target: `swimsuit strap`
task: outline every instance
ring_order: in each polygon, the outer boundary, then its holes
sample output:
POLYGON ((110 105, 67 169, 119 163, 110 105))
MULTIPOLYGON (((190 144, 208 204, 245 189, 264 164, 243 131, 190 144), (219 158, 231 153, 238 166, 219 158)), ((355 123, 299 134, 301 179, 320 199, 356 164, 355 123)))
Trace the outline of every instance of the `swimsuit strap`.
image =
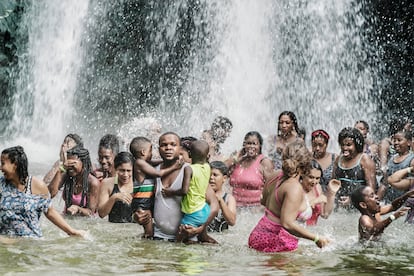
POLYGON ((26 186, 25 191, 26 194, 32 194, 32 190, 31 186, 32 180, 32 176, 29 176, 26 186))

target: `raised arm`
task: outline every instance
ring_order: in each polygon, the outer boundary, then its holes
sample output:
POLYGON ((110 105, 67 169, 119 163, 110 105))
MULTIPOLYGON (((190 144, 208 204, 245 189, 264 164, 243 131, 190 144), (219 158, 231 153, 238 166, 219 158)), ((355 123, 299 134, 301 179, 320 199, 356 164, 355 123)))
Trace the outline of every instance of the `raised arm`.
MULTIPOLYGON (((327 201, 326 203, 322 205, 321 217, 325 218, 325 219, 329 217, 329 216, 332 212, 334 208, 334 204, 335 198, 337 192, 341 186, 341 182, 339 180, 335 179, 331 179, 328 184, 328 187, 326 192, 325 193, 326 199, 327 197, 327 201)), ((322 190, 319 185, 318 189, 322 190)))
POLYGON ((59 169, 55 174, 52 180, 48 186, 47 186, 51 196, 51 198, 54 198, 63 184, 63 181, 62 183, 65 173, 64 171, 63 173, 63 168, 61 169, 59 169))

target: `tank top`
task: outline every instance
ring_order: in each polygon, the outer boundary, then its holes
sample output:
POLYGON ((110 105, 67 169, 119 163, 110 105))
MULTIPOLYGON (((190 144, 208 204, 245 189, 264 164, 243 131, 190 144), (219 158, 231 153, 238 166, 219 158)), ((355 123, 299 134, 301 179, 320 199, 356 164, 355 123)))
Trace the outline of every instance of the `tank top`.
MULTIPOLYGON (((229 227, 228 223, 225 219, 222 212, 221 207, 217 215, 213 220, 208 226, 208 231, 211 232, 222 232, 223 230, 227 230, 229 227)), ((227 193, 224 193, 222 197, 224 202, 227 204, 228 199, 227 198, 227 193)))
POLYGON ((355 165, 350 168, 345 168, 341 166, 342 158, 342 154, 339 158, 338 165, 336 169, 335 174, 336 178, 341 181, 341 186, 339 190, 336 195, 337 200, 342 196, 350 196, 354 189, 361 185, 366 185, 365 176, 364 172, 360 163, 363 155, 362 153, 355 165))
MULTIPOLYGON (((131 205, 126 204, 122 201, 115 201, 115 202, 108 216, 108 221, 114 223, 127 223, 132 221, 131 217, 132 215, 132 210, 131 205)), ((117 183, 115 183, 113 189, 111 193, 111 196, 116 193, 119 193, 120 191, 117 183)))
POLYGON ((205 163, 203 164, 194 164, 190 165, 192 172, 192 176, 190 182, 189 188, 187 194, 183 198, 181 204, 181 211, 186 214, 190 214, 202 209, 206 203, 206 193, 209 182, 211 172, 209 163, 205 163))
MULTIPOLYGON (((181 221, 182 217, 181 208, 181 204, 182 196, 164 197, 161 192, 163 187, 162 183, 161 178, 157 178, 156 183, 156 187, 153 218, 154 216, 154 237, 157 238, 171 240, 175 240, 177 231, 181 221)), ((179 173, 173 183, 171 184, 170 189, 175 190, 181 189, 183 180, 185 166, 186 167, 190 165, 186 163, 182 167, 179 173)), ((158 171, 160 168, 160 164, 156 168, 158 171)))
POLYGON ((260 169, 260 164, 264 157, 263 154, 260 154, 249 167, 245 168, 241 167, 238 163, 231 175, 230 180, 230 185, 233 189, 233 195, 236 201, 236 205, 239 207, 244 206, 260 206, 260 200, 264 183, 264 178, 260 169))
MULTIPOLYGON (((402 162, 398 163, 397 163, 393 160, 399 155, 397 154, 393 155, 388 162, 387 167, 388 165, 387 172, 387 176, 389 177, 390 176, 397 171, 402 169, 407 168, 411 165, 410 164, 414 157, 414 155, 411 151, 402 162)), ((394 187, 390 186, 387 190, 385 195, 384 198, 386 202, 391 202, 398 197, 404 194, 405 191, 401 191, 394 188, 394 187)))
POLYGON ((322 176, 320 180, 320 184, 322 188, 323 191, 326 191, 327 189, 328 184, 332 177, 333 167, 334 167, 335 155, 331 153, 331 162, 329 166, 325 169, 322 172, 322 176))

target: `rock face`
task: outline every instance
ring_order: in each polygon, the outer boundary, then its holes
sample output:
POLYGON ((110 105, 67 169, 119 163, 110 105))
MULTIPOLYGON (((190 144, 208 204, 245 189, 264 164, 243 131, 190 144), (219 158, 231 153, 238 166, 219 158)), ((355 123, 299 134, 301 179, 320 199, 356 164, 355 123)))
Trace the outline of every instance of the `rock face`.
POLYGON ((16 39, 17 31, 23 9, 22 4, 11 0, 2 0, 0 4, 0 100, 0 138, 2 137, 8 123, 12 116, 11 108, 10 107, 12 103, 12 97, 13 93, 11 88, 12 84, 10 75, 13 68, 17 65, 16 48, 16 39))

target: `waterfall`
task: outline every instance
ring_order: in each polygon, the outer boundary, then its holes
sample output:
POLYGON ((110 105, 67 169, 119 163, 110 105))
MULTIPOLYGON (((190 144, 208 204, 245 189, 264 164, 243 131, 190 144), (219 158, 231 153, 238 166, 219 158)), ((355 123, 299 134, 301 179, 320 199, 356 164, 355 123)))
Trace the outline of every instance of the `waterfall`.
POLYGON ((216 115, 228 116, 233 122, 234 130, 224 147, 228 151, 240 148, 244 133, 255 129, 266 135, 276 132, 278 114, 287 109, 297 114, 300 126, 305 127, 308 133, 317 128, 325 128, 334 138, 342 127, 350 126, 360 118, 374 124, 376 119, 376 104, 373 92, 373 77, 376 72, 367 62, 367 44, 360 32, 364 19, 361 13, 361 2, 354 0, 342 0, 333 2, 328 0, 303 0, 163 1, 66 1, 33 1, 23 23, 28 34, 27 51, 20 53, 20 69, 17 80, 13 111, 15 115, 9 127, 14 131, 23 130, 26 137, 59 143, 66 131, 75 130, 95 147, 100 136, 121 129, 137 134, 140 129, 134 129, 129 122, 141 118, 153 117, 161 123, 163 131, 172 130, 182 135, 198 136, 201 130, 208 127, 216 115))
POLYGON ((56 158, 62 140, 68 128, 72 123, 73 102, 81 60, 81 39, 83 31, 83 22, 88 10, 88 0, 64 0, 60 1, 46 0, 37 0, 28 5, 20 26, 21 37, 28 39, 26 43, 21 42, 22 49, 18 49, 19 63, 18 67, 19 71, 15 73, 15 91, 12 110, 14 114, 11 122, 8 127, 18 141, 22 139, 27 141, 22 143, 32 143, 43 146, 57 145, 52 149, 47 150, 42 154, 54 153, 56 158))

